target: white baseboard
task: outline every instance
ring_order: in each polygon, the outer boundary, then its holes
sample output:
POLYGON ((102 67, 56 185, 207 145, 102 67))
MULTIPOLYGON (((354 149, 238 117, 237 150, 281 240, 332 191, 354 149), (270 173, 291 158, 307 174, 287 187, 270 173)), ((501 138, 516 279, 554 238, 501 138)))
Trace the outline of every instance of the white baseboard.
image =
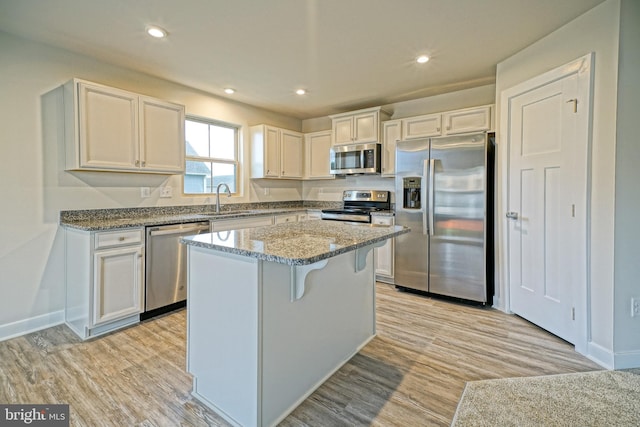
POLYGON ((633 351, 629 352, 620 352, 614 354, 614 363, 615 369, 619 369, 640 368, 640 351, 633 351))
POLYGON ((614 369, 614 355, 612 351, 590 341, 587 346, 589 352, 585 356, 607 369, 614 369))
POLYGON ((0 325, 0 341, 2 341, 17 337, 43 329, 64 323, 64 310, 60 310, 54 312, 18 321, 3 325, 0 325))

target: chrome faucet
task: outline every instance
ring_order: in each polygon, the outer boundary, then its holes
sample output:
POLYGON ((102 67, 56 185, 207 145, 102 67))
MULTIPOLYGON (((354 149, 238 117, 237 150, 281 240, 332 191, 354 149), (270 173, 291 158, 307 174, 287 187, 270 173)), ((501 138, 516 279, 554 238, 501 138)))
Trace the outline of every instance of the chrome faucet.
POLYGON ((220 213, 220 189, 223 185, 226 188, 227 196, 228 197, 232 196, 231 195, 230 189, 226 183, 221 183, 217 185, 216 192, 216 213, 220 213))

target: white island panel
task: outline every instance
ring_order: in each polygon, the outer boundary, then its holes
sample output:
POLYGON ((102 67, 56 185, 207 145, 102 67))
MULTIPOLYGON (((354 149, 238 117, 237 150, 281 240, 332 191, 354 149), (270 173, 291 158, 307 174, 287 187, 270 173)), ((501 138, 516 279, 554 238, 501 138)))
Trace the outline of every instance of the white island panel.
POLYGON ((234 425, 250 427, 274 426, 284 419, 289 413, 375 336, 375 252, 371 249, 383 245, 386 239, 408 232, 404 227, 341 224, 330 221, 314 221, 306 223, 291 223, 186 237, 181 240, 188 246, 188 371, 194 375, 193 395, 234 425))
POLYGON ((369 251, 366 268, 355 274, 355 252, 346 253, 330 259, 323 269, 311 271, 306 277, 304 294, 299 300, 291 301, 288 281, 290 266, 268 262, 263 265, 262 324, 262 418, 265 425, 274 425, 278 423, 355 354, 375 335, 375 299, 373 251, 369 251))
POLYGON ((303 268, 189 246, 188 370, 194 377, 193 395, 236 426, 275 426, 375 336, 375 292, 374 251, 369 249, 364 267, 356 272, 357 255, 355 251, 332 257, 323 268, 310 271, 305 278, 305 291, 300 299, 291 299, 292 269, 303 268))
POLYGON ((229 254, 217 253, 197 247, 189 247, 188 256, 188 287, 187 334, 187 369, 194 377, 193 394, 232 423, 245 426, 258 425, 259 409, 257 395, 259 388, 259 320, 260 262, 256 259, 229 254))

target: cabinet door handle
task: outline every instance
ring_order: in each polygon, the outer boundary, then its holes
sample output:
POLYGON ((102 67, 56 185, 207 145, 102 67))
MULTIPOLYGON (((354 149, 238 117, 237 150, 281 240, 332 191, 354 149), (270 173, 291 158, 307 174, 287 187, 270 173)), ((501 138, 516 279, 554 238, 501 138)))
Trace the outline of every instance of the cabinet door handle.
POLYGON ((126 238, 123 236, 122 236, 117 240, 121 241, 125 241, 126 238))
POLYGON ((140 166, 140 161, 138 160, 135 161, 135 166, 138 167, 140 166))
POLYGON ((146 167, 146 161, 142 161, 141 164, 142 167, 146 167))
POLYGON ((506 218, 514 220, 517 220, 519 216, 517 212, 516 212, 511 211, 506 213, 506 218))

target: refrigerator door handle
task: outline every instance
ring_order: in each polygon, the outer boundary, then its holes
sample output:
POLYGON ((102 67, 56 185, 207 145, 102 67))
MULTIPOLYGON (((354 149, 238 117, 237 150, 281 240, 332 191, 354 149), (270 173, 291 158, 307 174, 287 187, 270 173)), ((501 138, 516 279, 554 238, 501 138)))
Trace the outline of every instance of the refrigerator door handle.
POLYGON ((429 235, 430 232, 428 222, 428 214, 429 207, 427 202, 428 192, 428 163, 426 159, 423 163, 423 175, 422 192, 425 193, 420 195, 421 199, 422 209, 421 207, 422 215, 422 227, 423 235, 429 235))
POLYGON ((435 234, 434 225, 434 215, 435 193, 435 185, 434 181, 435 177, 435 159, 429 159, 429 181, 428 190, 429 194, 428 205, 428 223, 429 235, 433 236, 435 234))

